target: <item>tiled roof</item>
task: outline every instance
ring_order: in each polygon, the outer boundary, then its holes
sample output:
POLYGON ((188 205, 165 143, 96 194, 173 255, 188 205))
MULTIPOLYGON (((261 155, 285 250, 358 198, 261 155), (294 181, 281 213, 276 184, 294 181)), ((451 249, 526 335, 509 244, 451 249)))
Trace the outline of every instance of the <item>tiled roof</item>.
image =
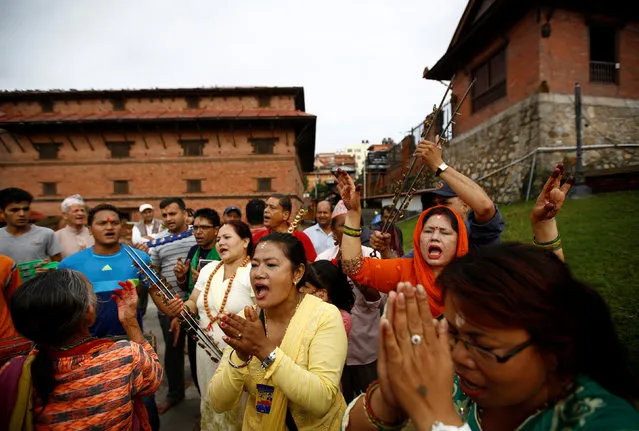
POLYGON ((393 146, 395 144, 374 144, 368 147, 368 151, 376 152, 377 151, 386 151, 390 150, 393 146))
POLYGON ((280 119, 303 118, 312 118, 316 116, 297 110, 277 110, 257 109, 255 110, 191 110, 180 112, 171 111, 153 112, 138 112, 138 113, 122 111, 83 114, 77 113, 70 114, 48 113, 26 114, 10 114, 0 115, 0 124, 43 123, 86 122, 118 122, 141 121, 176 120, 198 120, 233 119, 280 119))

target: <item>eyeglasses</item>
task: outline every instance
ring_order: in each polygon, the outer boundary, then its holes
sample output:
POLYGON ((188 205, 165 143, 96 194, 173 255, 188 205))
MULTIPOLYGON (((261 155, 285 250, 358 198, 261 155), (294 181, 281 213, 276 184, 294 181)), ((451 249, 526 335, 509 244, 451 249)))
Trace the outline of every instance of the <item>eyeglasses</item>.
POLYGON ((452 351, 459 341, 461 342, 469 353, 475 359, 486 361, 495 361, 500 364, 505 363, 525 349, 535 343, 530 339, 515 347, 510 350, 504 355, 498 355, 493 352, 494 349, 487 349, 469 341, 459 337, 459 334, 455 334, 449 331, 449 343, 452 351))
POLYGON ((201 230, 205 232, 215 227, 216 226, 204 225, 193 225, 193 226, 192 230, 194 231, 201 230))

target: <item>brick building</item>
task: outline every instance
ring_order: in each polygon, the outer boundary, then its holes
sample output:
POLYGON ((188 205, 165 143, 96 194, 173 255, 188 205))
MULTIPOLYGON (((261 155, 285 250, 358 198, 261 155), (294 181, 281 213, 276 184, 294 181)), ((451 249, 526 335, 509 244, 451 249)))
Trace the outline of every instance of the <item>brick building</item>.
POLYGON ((425 79, 453 80, 452 106, 456 103, 474 78, 475 84, 454 125, 452 141, 446 149, 446 157, 456 168, 475 179, 480 179, 498 201, 511 201, 519 198, 531 172, 531 159, 536 158, 535 176, 537 185, 557 161, 574 161, 576 137, 574 93, 575 83, 580 83, 582 96, 584 163, 587 174, 600 170, 614 170, 639 165, 639 34, 639 15, 631 3, 619 1, 571 0, 542 1, 470 0, 458 25, 447 51, 435 65, 425 71, 425 79), (522 162, 495 175, 490 173, 522 157, 522 162))
POLYGON ((268 197, 273 191, 287 194, 299 205, 303 192, 303 172, 313 170, 316 117, 305 112, 304 91, 300 87, 280 88, 214 88, 83 91, 22 91, 0 92, 0 188, 13 186, 29 190, 35 197, 33 209, 49 215, 59 215, 61 199, 73 193, 80 193, 90 206, 103 202, 113 203, 137 219, 137 207, 146 201, 156 205, 165 197, 180 196, 191 208, 211 207, 219 211, 230 205, 244 206, 250 199, 268 197))
POLYGON ((338 153, 318 153, 314 159, 314 167, 313 171, 306 174, 307 180, 307 192, 312 193, 316 184, 324 183, 330 186, 336 184, 336 180, 334 174, 339 167, 354 176, 356 172, 356 160, 354 155, 338 153))

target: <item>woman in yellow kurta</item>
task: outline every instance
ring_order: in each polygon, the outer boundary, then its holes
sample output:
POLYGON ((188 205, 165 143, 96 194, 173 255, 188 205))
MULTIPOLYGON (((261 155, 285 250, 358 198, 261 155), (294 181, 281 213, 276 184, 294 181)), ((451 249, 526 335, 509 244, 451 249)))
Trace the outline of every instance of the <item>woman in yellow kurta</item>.
POLYGON ((340 379, 347 352, 347 339, 340 312, 336 307, 310 295, 302 295, 297 288, 303 285, 306 260, 302 243, 290 234, 273 233, 260 239, 252 259, 251 282, 259 310, 246 306, 243 315, 225 314, 220 325, 226 335, 224 339, 228 345, 219 367, 209 386, 209 400, 217 412, 232 409, 246 389, 249 396, 243 424, 243 430, 338 430, 345 403, 339 388, 340 379))

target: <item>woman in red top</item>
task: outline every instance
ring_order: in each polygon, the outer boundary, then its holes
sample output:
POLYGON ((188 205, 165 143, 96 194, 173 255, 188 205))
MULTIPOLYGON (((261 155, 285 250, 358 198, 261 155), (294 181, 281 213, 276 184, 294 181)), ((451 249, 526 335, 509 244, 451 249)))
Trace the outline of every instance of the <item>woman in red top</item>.
POLYGON ((355 282, 369 286, 383 292, 394 290, 400 281, 408 281, 415 285, 420 284, 426 289, 432 314, 438 317, 443 311, 443 301, 440 289, 435 286, 435 280, 439 273, 454 259, 468 253, 468 241, 465 225, 460 215, 447 207, 437 206, 424 211, 419 218, 413 236, 413 246, 416 252, 414 258, 403 258, 380 260, 362 256, 361 248, 361 230, 360 223, 361 217, 360 194, 352 179, 346 172, 338 171, 338 187, 343 201, 348 210, 346 217, 342 242, 342 263, 344 272, 355 282))

